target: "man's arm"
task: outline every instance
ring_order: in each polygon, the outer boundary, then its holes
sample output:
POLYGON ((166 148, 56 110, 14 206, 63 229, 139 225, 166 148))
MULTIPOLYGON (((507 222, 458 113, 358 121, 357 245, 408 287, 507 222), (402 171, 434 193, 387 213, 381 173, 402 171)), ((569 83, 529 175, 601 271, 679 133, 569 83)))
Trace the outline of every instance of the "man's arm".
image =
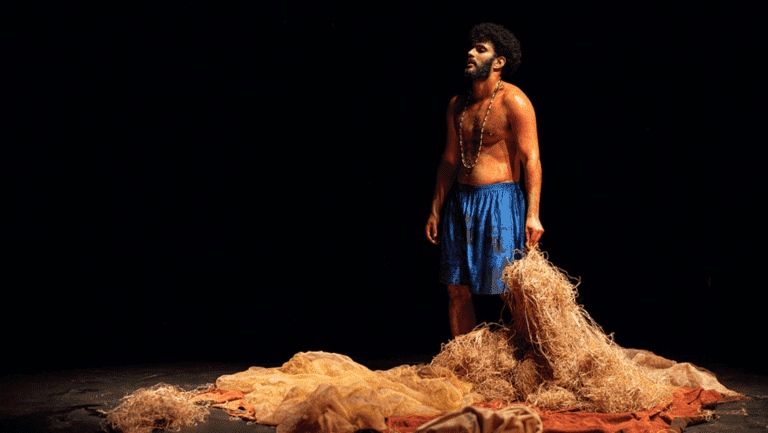
POLYGON ((542 171, 540 159, 535 114, 531 103, 522 91, 515 89, 505 101, 508 109, 508 119, 516 136, 517 152, 524 166, 527 197, 528 198, 526 220, 526 235, 528 247, 534 247, 538 242, 544 231, 539 218, 539 207, 542 177, 542 171))
POLYGON ((438 244, 438 237, 437 228, 440 217, 440 213, 443 203, 455 180, 458 171, 460 159, 458 140, 453 118, 453 112, 457 97, 454 97, 450 102, 446 113, 448 129, 445 149, 440 164, 438 168, 435 189, 432 202, 431 212, 426 227, 426 232, 428 240, 434 244, 438 244))

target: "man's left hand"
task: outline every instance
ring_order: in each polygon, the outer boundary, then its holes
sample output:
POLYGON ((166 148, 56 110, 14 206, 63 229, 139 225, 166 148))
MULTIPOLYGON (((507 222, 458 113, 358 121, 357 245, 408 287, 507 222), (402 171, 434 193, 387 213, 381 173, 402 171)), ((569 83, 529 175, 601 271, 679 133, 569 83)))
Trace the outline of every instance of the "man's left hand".
POLYGON ((530 248, 535 247, 543 234, 544 230, 538 217, 528 216, 526 219, 526 245, 530 248))

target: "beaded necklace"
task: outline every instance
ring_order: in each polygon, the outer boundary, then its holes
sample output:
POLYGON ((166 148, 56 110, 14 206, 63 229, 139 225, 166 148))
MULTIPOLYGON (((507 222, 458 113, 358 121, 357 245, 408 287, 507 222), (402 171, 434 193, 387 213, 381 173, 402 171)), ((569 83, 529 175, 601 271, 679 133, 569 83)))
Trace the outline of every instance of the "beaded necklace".
POLYGON ((465 160, 463 145, 463 130, 462 132, 463 121, 471 94, 471 90, 467 97, 460 121, 459 130, 459 141, 461 152, 462 163, 468 170, 469 173, 476 164, 482 147, 482 143, 484 127, 496 94, 500 87, 501 81, 499 79, 493 93, 482 124, 478 149, 475 160, 471 165, 468 165, 465 160))

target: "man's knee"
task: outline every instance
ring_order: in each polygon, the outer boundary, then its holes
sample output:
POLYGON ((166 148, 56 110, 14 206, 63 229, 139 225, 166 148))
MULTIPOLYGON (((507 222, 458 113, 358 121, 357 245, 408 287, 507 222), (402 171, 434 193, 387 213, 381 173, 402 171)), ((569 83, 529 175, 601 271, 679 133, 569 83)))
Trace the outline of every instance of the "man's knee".
POLYGON ((452 300, 462 301, 466 301, 471 299, 471 293, 468 286, 464 285, 448 285, 448 291, 449 295, 452 300))

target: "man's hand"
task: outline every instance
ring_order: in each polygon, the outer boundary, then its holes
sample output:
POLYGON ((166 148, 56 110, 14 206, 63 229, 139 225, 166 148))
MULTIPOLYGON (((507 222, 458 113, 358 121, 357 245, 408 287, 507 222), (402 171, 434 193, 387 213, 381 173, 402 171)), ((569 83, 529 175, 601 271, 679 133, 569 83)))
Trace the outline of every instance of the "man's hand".
POLYGON ((426 225, 426 234, 429 241, 435 245, 439 244, 438 235, 438 229, 439 217, 431 214, 426 225))
POLYGON ((526 218, 526 245, 530 248, 534 248, 543 234, 544 230, 538 217, 530 216, 526 218))

